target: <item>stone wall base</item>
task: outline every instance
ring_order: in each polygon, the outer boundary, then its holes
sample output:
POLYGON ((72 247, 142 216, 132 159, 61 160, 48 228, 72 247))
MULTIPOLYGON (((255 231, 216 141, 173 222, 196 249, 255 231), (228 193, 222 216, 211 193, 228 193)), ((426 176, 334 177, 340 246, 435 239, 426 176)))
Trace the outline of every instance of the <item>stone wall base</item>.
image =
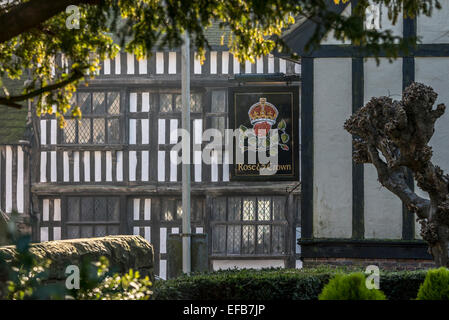
POLYGON ((436 267, 433 261, 429 260, 415 259, 368 259, 346 258, 303 258, 303 268, 312 268, 320 266, 341 267, 360 267, 364 268, 369 265, 374 265, 378 266, 382 270, 414 270, 434 268, 436 267))

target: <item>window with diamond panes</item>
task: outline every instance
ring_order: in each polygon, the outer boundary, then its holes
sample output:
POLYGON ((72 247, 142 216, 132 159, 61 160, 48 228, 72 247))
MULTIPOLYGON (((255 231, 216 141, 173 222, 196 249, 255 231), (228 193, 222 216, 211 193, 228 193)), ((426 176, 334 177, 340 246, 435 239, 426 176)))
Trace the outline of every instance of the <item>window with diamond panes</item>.
POLYGON ((208 120, 208 128, 215 129, 219 130, 223 138, 225 135, 225 130, 227 126, 226 90, 213 90, 211 93, 211 101, 210 108, 207 113, 206 116, 208 120))
MULTIPOLYGON (((163 113, 182 112, 182 98, 181 94, 175 93, 159 93, 159 112, 163 113)), ((203 109, 203 99, 201 93, 191 93, 190 99, 191 113, 201 113, 203 109)))
POLYGON ((71 239, 75 238, 94 237, 98 237, 110 235, 118 235, 120 227, 120 202, 118 197, 68 197, 67 200, 65 228, 66 226, 66 238, 71 239))
MULTIPOLYGON (((161 213, 160 220, 164 222, 170 222, 181 221, 182 217, 182 200, 179 198, 173 198, 161 198, 161 213)), ((191 221, 197 222, 201 222, 203 219, 203 205, 204 201, 200 198, 191 198, 191 221)))
POLYGON ((121 117, 120 92, 77 92, 71 100, 71 105, 78 105, 82 113, 81 119, 67 119, 66 124, 63 130, 62 139, 62 144, 121 144, 121 117))
POLYGON ((259 197, 255 196, 253 197, 218 197, 213 199, 211 219, 212 235, 212 253, 217 256, 230 255, 270 255, 277 256, 286 254, 285 249, 287 221, 284 214, 286 202, 285 197, 279 196, 267 196, 259 197))

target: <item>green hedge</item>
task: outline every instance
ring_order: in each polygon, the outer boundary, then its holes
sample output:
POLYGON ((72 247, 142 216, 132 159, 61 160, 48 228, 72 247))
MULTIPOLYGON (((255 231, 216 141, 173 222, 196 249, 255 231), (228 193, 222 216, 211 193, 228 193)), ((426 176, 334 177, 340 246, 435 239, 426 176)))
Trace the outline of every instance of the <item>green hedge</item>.
MULTIPOLYGON (((165 281, 155 281, 153 299, 162 300, 292 300, 316 300, 324 287, 337 272, 345 272, 362 271, 355 269, 303 269, 299 270, 291 269, 238 270, 223 271, 187 276, 165 281)), ((395 300, 406 300, 415 299, 420 285, 424 280, 427 271, 399 271, 397 272, 381 272, 380 289, 384 292, 388 299, 395 300)))

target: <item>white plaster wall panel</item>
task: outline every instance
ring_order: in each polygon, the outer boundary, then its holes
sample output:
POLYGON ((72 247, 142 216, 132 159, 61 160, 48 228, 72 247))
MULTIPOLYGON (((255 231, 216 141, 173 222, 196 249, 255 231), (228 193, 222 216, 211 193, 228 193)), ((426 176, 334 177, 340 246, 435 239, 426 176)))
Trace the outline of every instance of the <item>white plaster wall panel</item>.
POLYGON ((233 73, 236 74, 240 73, 240 63, 238 59, 234 56, 233 57, 233 73))
POLYGON ((144 228, 144 237, 147 241, 151 243, 151 228, 152 227, 146 226, 144 228))
POLYGON ((151 220, 151 199, 145 199, 144 208, 144 220, 148 221, 151 220))
POLYGON ((123 151, 117 151, 116 158, 116 175, 117 181, 123 181, 123 151))
POLYGON ((20 214, 24 212, 24 154, 23 150, 21 146, 17 146, 17 179, 16 192, 17 210, 20 214))
POLYGON ((166 253, 166 248, 167 232, 167 228, 160 228, 160 253, 166 253))
POLYGON ((110 59, 105 59, 103 63, 103 71, 105 75, 109 75, 111 72, 110 63, 110 59))
POLYGON ((112 181, 112 152, 110 151, 106 151, 106 181, 112 181))
POLYGON ((194 119, 193 122, 193 126, 194 128, 193 133, 194 137, 193 138, 194 144, 201 144, 202 140, 202 119, 194 119))
POLYGON ((211 158, 211 181, 213 182, 217 182, 218 180, 218 152, 216 151, 212 151, 211 158))
POLYGON ((256 72, 259 73, 263 73, 263 66, 264 68, 263 59, 264 61, 263 56, 259 57, 258 57, 256 61, 256 72))
MULTIPOLYGON (((57 121, 53 119, 51 120, 50 121, 51 132, 50 139, 50 143, 52 144, 56 144, 57 142, 57 121)), ((53 109, 56 110, 56 108, 53 109)))
POLYGON ((40 167, 40 182, 47 182, 46 174, 47 158, 47 152, 41 152, 40 167))
POLYGON ((49 199, 44 199, 43 201, 42 216, 42 220, 45 221, 49 221, 49 199))
POLYGON ((229 180, 229 151, 224 151, 223 171, 223 180, 224 182, 228 182, 229 180))
POLYGON ((159 277, 165 280, 166 280, 167 264, 167 260, 160 260, 159 271, 159 277))
POLYGON ((422 43, 426 44, 437 43, 449 43, 449 24, 447 23, 449 20, 449 1, 444 0, 440 3, 442 3, 442 9, 440 10, 434 9, 432 13, 431 17, 421 15, 417 17, 417 35, 421 37, 422 43))
POLYGON ((94 152, 95 170, 95 180, 96 182, 100 182, 102 173, 101 172, 102 170, 101 151, 96 151, 94 152))
POLYGON ((121 63, 120 52, 116 55, 115 60, 115 73, 116 75, 121 74, 121 63))
POLYGON ((161 144, 165 144, 165 119, 158 119, 158 143, 161 144))
POLYGON ((177 152, 175 151, 170 151, 170 181, 172 182, 176 182, 177 180, 177 152))
POLYGON ((135 198, 134 200, 133 198, 133 219, 134 221, 138 221, 139 220, 140 206, 140 200, 139 198, 135 198))
POLYGON ((42 242, 47 241, 49 240, 48 233, 48 227, 41 227, 40 230, 40 241, 42 242))
POLYGON ((73 155, 73 173, 74 177, 73 178, 74 182, 79 182, 80 180, 80 167, 79 163, 80 159, 80 153, 78 152, 74 152, 73 155))
POLYGON ((279 59, 279 71, 280 73, 284 73, 285 75, 286 71, 286 60, 284 59, 279 59))
POLYGON ((396 24, 393 25, 392 21, 388 18, 388 8, 385 7, 385 5, 381 5, 380 12, 381 10, 380 31, 382 31, 391 30, 393 35, 398 36, 402 36, 403 34, 403 21, 402 16, 400 13, 396 23, 396 24))
MULTIPOLYGON (((438 95, 438 96, 435 106, 440 103, 444 103, 449 107, 449 81, 448 77, 449 71, 449 58, 415 58, 415 77, 416 81, 432 87, 438 95)), ((435 126, 435 132, 430 142, 433 149, 433 155, 432 159, 433 163, 439 166, 447 173, 449 173, 449 111, 446 110, 445 114, 436 121, 435 126)))
POLYGON ((61 240, 61 227, 53 227, 53 240, 61 240))
POLYGON ((161 182, 165 181, 165 151, 158 151, 158 181, 161 182))
POLYGON ((141 152, 141 181, 149 181, 149 151, 148 151, 145 150, 141 152))
POLYGON ((47 136, 46 128, 47 120, 40 120, 40 129, 41 145, 45 145, 47 140, 46 138, 47 136))
POLYGON ((130 93, 130 112, 137 112, 137 93, 133 92, 134 93, 130 93))
POLYGON ((164 72, 164 53, 162 52, 156 52, 156 74, 163 74, 164 72))
POLYGON ((245 73, 251 73, 252 69, 252 63, 248 60, 246 60, 245 63, 245 73))
POLYGON ((301 239, 301 227, 296 227, 295 230, 295 234, 296 238, 295 236, 296 250, 296 254, 300 254, 301 252, 301 247, 298 243, 298 240, 301 239))
POLYGON ((54 199, 54 203, 53 210, 54 210, 53 215, 53 221, 60 221, 61 219, 61 199, 54 199))
POLYGON ((169 56, 168 73, 171 74, 176 74, 176 52, 169 52, 169 56))
MULTIPOLYGON (((414 190, 417 195, 425 199, 426 199, 430 200, 429 196, 427 192, 425 192, 417 186, 417 182, 415 180, 414 182, 414 190)), ((416 220, 416 215, 415 218, 415 239, 422 239, 422 237, 420 234, 421 230, 421 226, 419 222, 417 221, 416 220)))
POLYGON ((129 144, 136 144, 136 119, 130 119, 129 122, 129 144))
POLYGON ((56 151, 51 151, 50 154, 51 168, 51 172, 50 176, 51 182, 56 182, 57 180, 57 156, 56 151))
POLYGON ((68 153, 69 152, 65 151, 63 153, 63 181, 68 183, 70 174, 69 173, 70 169, 70 165, 68 153))
POLYGON ((274 56, 271 54, 269 54, 268 57, 268 73, 274 73, 274 56))
POLYGON ((135 62, 134 58, 134 54, 130 53, 127 53, 127 74, 133 74, 135 73, 134 66, 134 62, 135 62))
POLYGON ((150 110, 150 105, 149 92, 143 92, 142 95, 142 112, 149 112, 150 110))
POLYGON ((402 203, 398 197, 379 184, 377 176, 377 172, 374 166, 370 164, 368 164, 364 166, 364 175, 365 179, 364 184, 365 213, 364 217, 365 229, 365 238, 370 239, 402 239, 402 203))
MULTIPOLYGON (((402 203, 399 198, 392 193, 387 189, 382 187, 378 181, 377 172, 371 164, 364 165, 364 204, 365 238, 399 239, 402 237, 402 203)), ((372 97, 389 96, 396 100, 401 98, 402 90, 402 59, 399 59, 390 64, 387 58, 381 58, 379 66, 374 59, 369 59, 364 62, 364 103, 368 102, 372 97)))
POLYGON ((197 52, 195 52, 194 55, 194 74, 201 74, 201 70, 202 68, 200 60, 197 55, 197 52))
MULTIPOLYGON (((12 160, 13 155, 12 148, 11 146, 6 146, 6 152, 5 171, 6 169, 5 176, 5 189, 6 187, 5 194, 5 211, 8 213, 12 212, 12 166, 13 158, 12 160)), ((41 183, 42 181, 42 164, 41 166, 41 183)), ((45 163, 46 165, 46 160, 45 163)))
POLYGON ((88 151, 84 151, 84 159, 83 157, 84 165, 84 181, 86 182, 90 182, 90 152, 88 151))
POLYGON ((149 119, 141 119, 141 144, 149 144, 149 119))
POLYGON ((375 59, 367 59, 364 63, 364 80, 365 84, 364 91, 364 102, 366 103, 373 97, 386 96, 390 96, 392 99, 397 100, 401 99, 402 95, 402 59, 398 59, 390 63, 387 58, 379 58, 381 64, 377 65, 375 59))
POLYGON ((147 74, 147 67, 148 61, 145 57, 144 59, 142 59, 138 61, 139 67, 139 74, 147 74))
POLYGON ((169 136, 170 144, 176 144, 178 140, 178 119, 170 119, 170 132, 169 136))
POLYGON ((217 74, 217 51, 211 51, 210 54, 210 73, 213 74, 217 74))
POLYGON ((314 59, 314 121, 313 125, 314 131, 314 156, 313 215, 314 236, 318 238, 334 237, 339 238, 349 238, 352 234, 352 137, 343 128, 344 121, 352 114, 352 107, 350 102, 352 97, 352 60, 345 58, 314 59))
POLYGON ((135 151, 129 151, 129 181, 136 181, 136 177, 137 159, 137 152, 135 151))
POLYGON ((222 74, 228 74, 229 70, 229 52, 225 51, 223 51, 222 54, 222 74))
POLYGON ((285 264, 284 260, 266 259, 268 260, 213 260, 212 264, 214 271, 232 269, 236 268, 239 269, 245 269, 249 268, 251 269, 274 268, 284 268, 285 264))
POLYGON ((195 182, 201 182, 202 174, 202 164, 201 159, 202 161, 202 155, 201 151, 194 151, 193 155, 194 157, 194 178, 195 182))
MULTIPOLYGON (((331 45, 346 44, 350 44, 344 41, 335 39, 334 32, 333 30, 330 30, 324 37, 322 41, 321 42, 322 45, 331 45)), ((346 16, 350 16, 351 14, 351 4, 349 4, 342 13, 342 15, 346 16)))
MULTIPOLYGON (((435 106, 440 103, 444 103, 449 107, 449 99, 448 80, 447 76, 449 72, 449 58, 415 58, 415 80, 424 84, 432 86, 438 95, 438 96, 435 106)), ((433 155, 432 160, 434 164, 439 166, 447 173, 449 173, 449 126, 447 125, 449 122, 449 114, 446 108, 446 111, 444 115, 436 121, 435 128, 435 132, 430 142, 433 149, 433 155)), ((415 191, 420 197, 428 198, 428 194, 418 188, 415 182, 415 191)), ((417 239, 421 239, 420 232, 420 224, 415 221, 415 236, 417 239)))

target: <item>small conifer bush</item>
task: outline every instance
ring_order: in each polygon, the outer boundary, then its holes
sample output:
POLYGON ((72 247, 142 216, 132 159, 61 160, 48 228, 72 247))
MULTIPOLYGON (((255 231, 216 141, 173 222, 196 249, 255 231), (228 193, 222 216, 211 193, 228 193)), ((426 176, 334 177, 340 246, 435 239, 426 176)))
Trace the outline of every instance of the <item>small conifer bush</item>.
POLYGON ((442 267, 437 269, 432 269, 427 272, 425 279, 420 288, 417 296, 417 300, 449 300, 449 271, 446 267, 442 267))
POLYGON ((359 273, 343 274, 338 274, 333 278, 329 282, 323 289, 323 290, 319 296, 319 300, 387 300, 383 292, 377 289, 371 289, 367 288, 365 275, 359 271, 359 273))

